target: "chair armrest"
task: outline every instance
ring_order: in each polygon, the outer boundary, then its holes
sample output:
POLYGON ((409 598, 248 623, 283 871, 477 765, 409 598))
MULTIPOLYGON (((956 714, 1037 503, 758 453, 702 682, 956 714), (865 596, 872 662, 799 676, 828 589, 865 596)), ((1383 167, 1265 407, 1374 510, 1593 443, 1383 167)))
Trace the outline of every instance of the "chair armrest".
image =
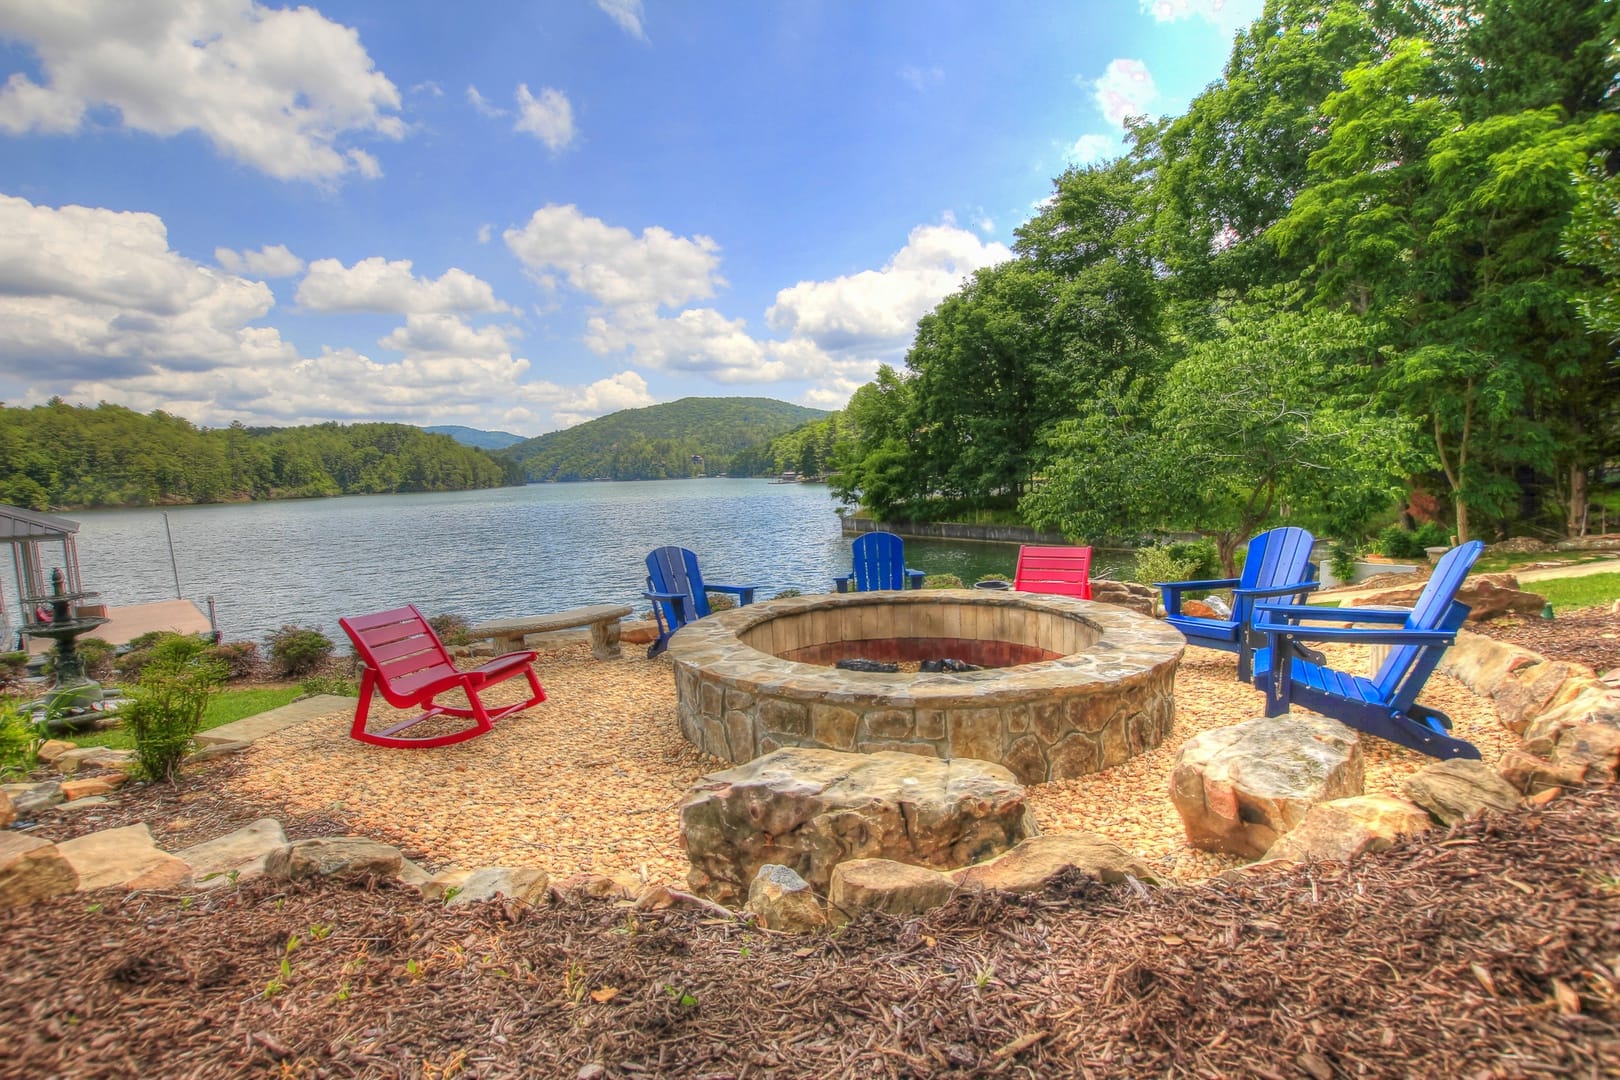
POLYGON ((1285 585, 1250 589, 1236 588, 1232 589, 1234 598, 1252 598, 1272 596, 1285 596, 1320 589, 1320 581, 1304 581, 1285 585))
POLYGON ((1383 610, 1368 608, 1334 608, 1321 605, 1302 605, 1260 604, 1255 607, 1252 621, 1256 629, 1264 630, 1270 626, 1293 627, 1297 625, 1263 618, 1267 614, 1328 622, 1405 623, 1410 614, 1409 610, 1383 610))
POLYGON ((1166 593, 1179 593, 1183 591, 1192 589, 1211 590, 1236 587, 1242 579, 1211 579, 1209 580, 1199 580, 1172 582, 1159 582, 1153 584, 1166 593))
POLYGON ((906 568, 903 572, 905 576, 905 587, 913 589, 921 589, 926 575, 925 571, 906 568))
POLYGON ((1455 641, 1456 632, 1444 630, 1390 630, 1318 627, 1267 624, 1259 627, 1269 638, 1290 639, 1372 645, 1417 645, 1450 644, 1455 641))
MULTIPOLYGON (((684 593, 672 593, 649 591, 643 591, 642 596, 656 603, 661 602, 669 602, 674 609, 675 621, 677 625, 683 625, 687 620, 687 614, 685 608, 686 597, 684 593)), ((655 610, 655 614, 660 620, 663 616, 655 610)))
POLYGON ((733 594, 739 597, 739 606, 745 606, 753 602, 754 594, 757 589, 756 585, 740 586, 715 584, 707 583, 704 584, 705 591, 713 591, 733 594))

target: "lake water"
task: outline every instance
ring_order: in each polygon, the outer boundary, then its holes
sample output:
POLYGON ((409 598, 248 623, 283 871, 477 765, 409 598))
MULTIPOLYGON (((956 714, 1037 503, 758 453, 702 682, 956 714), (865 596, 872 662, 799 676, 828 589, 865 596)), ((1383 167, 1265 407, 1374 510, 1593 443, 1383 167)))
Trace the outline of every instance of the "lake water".
MULTIPOLYGON (((645 554, 671 543, 697 552, 706 580, 759 586, 762 600, 790 587, 807 592, 831 591, 833 576, 849 572, 851 540, 841 537, 834 502, 825 486, 736 479, 534 485, 460 493, 369 496, 171 508, 167 511, 182 595, 200 602, 214 596, 220 626, 227 639, 259 639, 284 624, 311 625, 339 638, 338 617, 414 603, 428 614, 454 612, 472 621, 537 614, 596 603, 626 603, 644 611, 645 554)), ((84 585, 113 605, 168 599, 176 594, 161 510, 70 512, 81 525, 78 542, 84 585)), ((1012 574, 1018 547, 1011 544, 907 540, 907 563, 931 573, 954 573, 969 583, 986 573, 1012 574)))

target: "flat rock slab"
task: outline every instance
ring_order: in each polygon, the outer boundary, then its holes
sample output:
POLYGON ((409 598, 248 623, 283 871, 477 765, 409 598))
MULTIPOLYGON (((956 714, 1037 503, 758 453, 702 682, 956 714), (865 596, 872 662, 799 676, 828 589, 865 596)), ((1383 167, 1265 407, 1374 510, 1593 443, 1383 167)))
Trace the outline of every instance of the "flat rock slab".
POLYGON ((920 914, 944 904, 955 895, 958 886, 944 872, 884 859, 857 859, 840 863, 833 871, 828 896, 829 915, 832 921, 841 925, 867 909, 900 916, 920 914))
POLYGON ((268 853, 265 860, 264 873, 270 878, 295 880, 313 877, 325 877, 340 880, 356 880, 370 877, 387 878, 398 877, 403 867, 404 858, 397 848, 364 837, 352 836, 334 836, 300 840, 277 848, 268 853))
POLYGON ((79 883, 78 873, 61 853, 58 847, 42 839, 8 830, 0 831, 0 909, 23 906, 75 891, 79 883))
POLYGON ((1271 848, 1279 836, 1298 825, 1313 804, 1361 794, 1364 781, 1363 757, 1357 733, 1335 720, 1307 714, 1291 714, 1273 718, 1258 718, 1202 732, 1187 741, 1176 755, 1171 774, 1171 798, 1183 821, 1189 843, 1198 848, 1256 858, 1271 848))
POLYGON ((1487 810, 1505 812, 1513 810, 1520 802, 1520 795, 1496 770, 1480 761, 1465 759, 1450 759, 1426 766, 1405 780, 1402 785, 1403 792, 1410 800, 1423 808, 1441 825, 1450 825, 1487 810))
POLYGON ((194 882, 201 888, 211 888, 263 875, 266 858, 271 852, 288 844, 281 822, 271 818, 264 818, 233 832, 179 851, 175 854, 191 867, 194 882))
POLYGON ((1025 839, 1008 852, 992 860, 953 872, 948 876, 956 885, 969 890, 993 890, 1017 893, 1038 891, 1059 874, 1073 868, 1104 884, 1118 884, 1130 877, 1153 883, 1157 880, 1142 861, 1120 846, 1098 835, 1087 833, 1055 833, 1025 839))
POLYGON ((192 870, 185 861, 160 850, 145 823, 137 824, 93 833, 60 843, 56 847, 79 876, 78 892, 113 887, 134 888, 172 888, 186 881, 192 870))
POLYGON ((1265 860, 1308 861, 1349 861, 1362 855, 1388 850, 1400 837, 1425 832, 1432 827, 1429 812, 1416 805, 1387 795, 1363 795, 1313 805, 1298 825, 1278 839, 1265 856, 1265 860))
POLYGON ((1003 852, 1034 831, 1024 804, 1024 789, 1006 767, 963 757, 947 761, 898 752, 855 754, 812 748, 784 748, 741 766, 701 778, 681 806, 682 835, 690 865, 689 880, 695 891, 720 902, 739 901, 763 866, 772 862, 795 870, 817 893, 826 894, 834 866, 849 859, 886 858, 942 870, 965 866, 1003 852))
POLYGON ((356 699, 337 695, 316 695, 200 733, 195 740, 200 746, 206 747, 235 742, 249 742, 315 718, 336 712, 351 711, 356 707, 356 699))

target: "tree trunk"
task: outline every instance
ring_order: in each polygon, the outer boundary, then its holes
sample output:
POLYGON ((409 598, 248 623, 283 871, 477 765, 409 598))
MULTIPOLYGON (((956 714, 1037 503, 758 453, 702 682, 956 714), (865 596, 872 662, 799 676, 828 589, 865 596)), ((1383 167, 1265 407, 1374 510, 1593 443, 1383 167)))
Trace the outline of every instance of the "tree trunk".
POLYGON ((1578 463, 1571 463, 1569 477, 1569 497, 1566 527, 1566 536, 1573 537, 1585 536, 1587 525, 1587 516, 1586 512, 1588 499, 1587 473, 1583 465, 1578 463))
POLYGON ((1456 513, 1457 525, 1456 532, 1458 545, 1465 544, 1470 540, 1468 520, 1468 502, 1460 494, 1455 496, 1454 501, 1456 513))
POLYGON ((1229 532, 1222 532, 1215 537, 1219 557, 1225 577, 1238 577, 1235 558, 1235 553, 1241 539, 1238 534, 1229 532))

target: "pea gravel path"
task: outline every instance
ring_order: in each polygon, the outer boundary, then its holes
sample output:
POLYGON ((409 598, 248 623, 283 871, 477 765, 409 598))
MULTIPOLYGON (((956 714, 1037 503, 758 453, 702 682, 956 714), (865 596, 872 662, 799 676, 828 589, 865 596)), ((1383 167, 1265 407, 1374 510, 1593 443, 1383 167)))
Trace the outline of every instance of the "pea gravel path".
MULTIPOLYGON (((542 654, 538 669, 549 700, 469 742, 428 751, 393 751, 360 744, 347 736, 351 713, 332 714, 262 739, 222 781, 227 795, 285 806, 289 815, 332 816, 361 832, 425 855, 429 867, 539 866, 553 874, 632 872, 652 882, 683 881, 687 864, 679 842, 678 804, 693 779, 729 764, 702 754, 680 737, 674 721, 675 697, 670 664, 636 657, 601 663, 581 644, 542 654)), ((1235 681, 1233 656, 1190 647, 1177 676, 1177 720, 1171 737, 1158 748, 1106 773, 1032 788, 1029 799, 1043 831, 1097 831, 1141 855, 1171 880, 1195 880, 1237 864, 1237 860, 1194 851, 1186 845, 1180 821, 1167 795, 1168 772, 1178 747, 1196 732, 1262 715, 1261 694, 1235 681)), ((1516 738, 1498 724, 1491 705, 1451 679, 1436 674, 1422 699, 1452 717, 1457 735, 1474 742, 1491 762, 1516 738)), ((1398 793, 1400 780, 1431 760, 1375 739, 1365 739, 1366 791, 1398 793)), ((1359 658, 1339 653, 1334 662, 1361 670, 1359 658)), ((374 720, 383 723, 392 710, 374 708, 374 720)))

